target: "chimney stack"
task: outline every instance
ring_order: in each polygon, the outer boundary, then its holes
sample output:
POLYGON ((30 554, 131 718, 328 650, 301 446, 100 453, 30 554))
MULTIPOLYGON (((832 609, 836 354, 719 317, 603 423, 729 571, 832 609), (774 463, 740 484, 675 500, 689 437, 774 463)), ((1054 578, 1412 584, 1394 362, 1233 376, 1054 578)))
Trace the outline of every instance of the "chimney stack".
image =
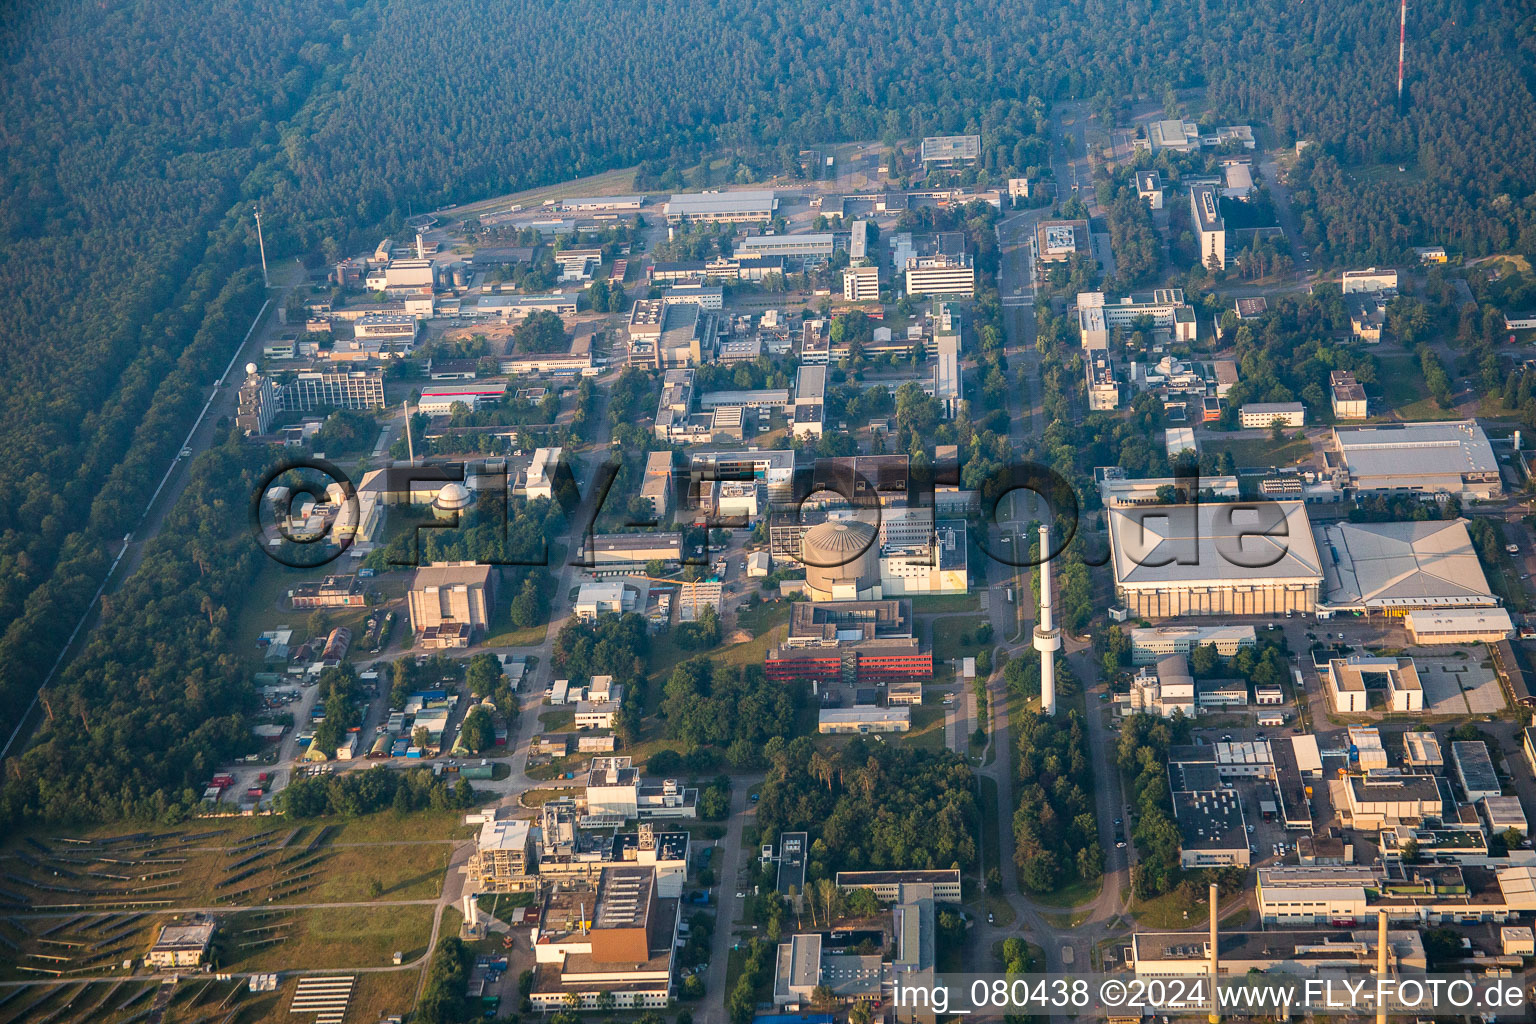
POLYGON ((1218 920, 1219 910, 1219 892, 1217 884, 1211 883, 1208 890, 1209 912, 1210 975, 1211 979, 1211 1007, 1208 1017, 1209 1024, 1218 1024, 1220 1017, 1218 1010, 1219 1002, 1215 991, 1219 972, 1218 944, 1219 940, 1218 920))
MULTIPOLYGON (((1378 946, 1376 971, 1378 980, 1386 978, 1388 966, 1388 921, 1386 911, 1378 906, 1377 919, 1378 923, 1377 936, 1378 946)), ((1385 1004, 1378 1005, 1376 1017, 1377 1024, 1387 1024, 1388 1016, 1385 1004)))
POLYGON ((1054 627, 1052 600, 1052 581, 1050 561, 1050 525, 1041 525, 1039 529, 1040 574, 1040 615, 1034 634, 1033 646, 1041 655, 1041 713, 1047 716, 1054 716, 1056 709, 1054 655, 1062 646, 1060 631, 1054 627))

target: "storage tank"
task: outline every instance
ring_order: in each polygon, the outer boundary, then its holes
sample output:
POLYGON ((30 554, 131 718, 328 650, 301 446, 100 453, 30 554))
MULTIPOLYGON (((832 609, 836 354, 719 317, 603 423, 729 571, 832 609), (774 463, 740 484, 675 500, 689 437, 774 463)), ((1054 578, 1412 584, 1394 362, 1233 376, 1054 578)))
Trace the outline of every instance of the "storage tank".
POLYGON ((468 273, 466 264, 463 262, 454 262, 451 267, 453 287, 458 288, 465 288, 468 284, 468 273))
POLYGON ((805 564, 807 588, 813 601, 869 599, 874 596, 880 582, 878 549, 875 527, 863 522, 854 520, 819 524, 807 532, 802 541, 801 561, 805 564))

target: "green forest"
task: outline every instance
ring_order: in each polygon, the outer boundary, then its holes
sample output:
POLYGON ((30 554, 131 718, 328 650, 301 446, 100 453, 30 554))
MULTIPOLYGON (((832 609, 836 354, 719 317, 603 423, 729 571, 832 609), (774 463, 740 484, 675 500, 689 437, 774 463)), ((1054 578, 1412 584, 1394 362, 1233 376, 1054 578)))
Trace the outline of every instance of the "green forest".
MULTIPOLYGON (((0 151, 6 188, 0 191, 0 397, 6 458, 0 478, 0 706, 8 729, 54 661, 202 401, 263 303, 250 211, 260 203, 273 262, 375 241, 409 214, 615 168, 639 166, 642 186, 695 188, 724 183, 701 156, 724 157, 731 181, 795 171, 801 146, 974 130, 984 138, 978 183, 1043 172, 1047 115, 1064 100, 1080 100, 1104 117, 1124 122, 1133 102, 1205 95, 1205 118, 1267 124, 1279 145, 1307 141, 1294 194, 1306 238, 1323 261, 1392 261, 1414 244, 1442 243, 1474 256, 1508 248, 1536 254, 1536 9, 1516 1, 1425 0, 1410 9, 1408 98, 1399 112, 1394 94, 1396 10, 1386 3, 1273 3, 1224 8, 1188 0, 1109 6, 1011 1, 920 6, 877 0, 796 3, 663 0, 624 12, 590 2, 427 3, 422 0, 214 1, 148 0, 108 5, 11 4, 0 24, 0 151)), ((125 772, 117 746, 103 742, 92 810, 115 814, 153 798, 174 802, 181 784, 156 766, 189 742, 206 758, 230 753, 240 697, 210 664, 207 683, 160 694, 165 716, 197 722, 125 772)), ((100 632, 125 644, 114 664, 155 664, 174 635, 188 676, 187 638, 206 617, 198 607, 146 625, 141 610, 110 603, 100 632)), ((117 693, 85 682, 113 665, 82 665, 59 681, 82 735, 44 739, 69 750, 99 728, 117 693)), ((162 586, 170 570, 150 558, 129 590, 162 586)), ((21 786, 34 810, 70 801, 21 786)), ((1124 217, 1117 230, 1136 238, 1141 226, 1124 217)), ((236 520, 239 500, 215 510, 236 520)))

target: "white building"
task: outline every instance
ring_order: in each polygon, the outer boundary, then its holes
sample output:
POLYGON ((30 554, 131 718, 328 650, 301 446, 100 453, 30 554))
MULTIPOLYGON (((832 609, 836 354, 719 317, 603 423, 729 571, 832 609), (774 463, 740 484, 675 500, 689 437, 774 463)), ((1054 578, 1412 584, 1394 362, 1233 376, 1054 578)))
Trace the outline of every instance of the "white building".
POLYGON ((843 297, 846 302, 867 302, 879 300, 879 268, 873 265, 847 267, 843 272, 843 297))
POLYGON ((911 296, 934 295, 948 295, 971 298, 975 292, 975 269, 968 254, 936 254, 928 257, 914 257, 908 261, 905 273, 907 294, 911 296))
POLYGON ((587 582, 580 585, 573 611, 579 619, 590 621, 607 614, 622 614, 635 610, 636 592, 620 582, 587 582))
POLYGON ((1277 420, 1287 427, 1301 427, 1305 425, 1305 406, 1299 402, 1286 402, 1282 403, 1247 403, 1239 408, 1239 423, 1243 429, 1268 429, 1277 420))
POLYGON ((676 224, 685 219, 696 222, 719 223, 744 223, 765 222, 771 220, 777 208, 777 194, 771 190, 743 190, 735 191, 672 195, 664 208, 668 224, 676 224))
POLYGON ((820 710, 818 720, 818 733, 835 735, 905 732, 910 729, 910 707, 884 707, 827 708, 820 710))
POLYGON ((1222 625, 1218 626, 1174 626, 1133 628, 1130 633, 1132 663, 1136 665, 1154 664, 1167 655, 1188 655, 1201 646, 1213 646, 1221 657, 1233 657, 1241 647, 1252 647, 1256 645, 1256 631, 1252 625, 1222 625))
POLYGON ((1101 292, 1078 293, 1077 298, 1081 339, 1085 349, 1106 348, 1112 330, 1117 328, 1128 333, 1142 317, 1150 318, 1152 329, 1169 331, 1174 341, 1187 342, 1196 340, 1197 330, 1194 309, 1185 303, 1182 288, 1163 288, 1110 299, 1101 292))
POLYGON ((562 447, 536 449, 527 471, 525 492, 529 501, 539 498, 552 499, 556 478, 556 474, 562 455, 562 447))
POLYGON ((1195 185, 1191 191, 1191 218, 1198 237, 1201 264, 1208 267, 1225 268, 1227 264, 1224 220, 1220 213, 1217 193, 1213 187, 1206 185, 1195 185))

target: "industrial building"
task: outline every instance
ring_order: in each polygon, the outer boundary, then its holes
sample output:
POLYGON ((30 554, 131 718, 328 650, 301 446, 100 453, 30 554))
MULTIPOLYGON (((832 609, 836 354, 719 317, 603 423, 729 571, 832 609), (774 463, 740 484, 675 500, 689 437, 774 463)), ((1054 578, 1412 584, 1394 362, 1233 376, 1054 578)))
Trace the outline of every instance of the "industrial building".
POLYGON ((1160 618, 1188 615, 1271 615, 1289 612, 1310 613, 1316 606, 1323 575, 1304 505, 1296 501, 1254 503, 1145 506, 1108 509, 1111 548, 1118 602, 1137 617, 1160 618))
POLYGON ((1197 233, 1201 263, 1210 268, 1226 268, 1226 228, 1220 211, 1217 193, 1213 186, 1196 184, 1191 190, 1191 219, 1197 233))
POLYGON ((426 631, 455 626, 463 627, 472 633, 488 626, 494 604, 494 574, 491 566, 465 562, 444 562, 421 567, 415 573, 408 596, 409 617, 413 631, 420 639, 426 631))
POLYGON ((1502 496, 1499 466, 1486 436, 1475 420, 1463 420, 1333 428, 1332 446, 1347 477, 1346 485, 1361 494, 1409 492, 1456 495, 1464 500, 1489 499, 1502 496))
POLYGON ((538 888, 534 868, 531 823, 523 819, 497 820, 493 818, 483 821, 476 845, 467 865, 468 883, 475 891, 490 893, 529 892, 538 888))
POLYGON ((1201 148, 1201 142, 1198 126, 1195 122, 1178 119, 1166 119, 1151 122, 1147 127, 1147 140, 1152 150, 1169 149, 1180 152, 1190 152, 1201 148))
POLYGON ((1452 766, 1466 802, 1475 803, 1486 798, 1501 796, 1502 790, 1495 768, 1486 744, 1481 741, 1453 741, 1451 745, 1451 758, 1452 766))
POLYGON ((685 787, 674 779, 668 779, 659 784, 645 784, 640 781, 640 774, 628 756, 606 756, 592 758, 586 777, 584 827, 605 827, 640 818, 676 819, 697 817, 697 790, 685 787))
POLYGON ((585 1008, 652 1009, 667 1006, 672 994, 673 959, 678 928, 680 899, 660 897, 654 867, 616 865, 603 868, 595 884, 570 879, 550 888, 540 907, 532 945, 536 960, 532 987, 528 997, 535 1009, 545 1012, 571 1007, 585 1008))
POLYGON ((1510 637, 1515 629, 1508 611, 1501 608, 1455 608, 1430 611, 1409 611, 1404 617, 1404 623, 1412 642, 1421 645, 1461 645, 1477 643, 1497 643, 1510 637))
POLYGON ((604 615, 634 612, 638 597, 637 592, 620 582, 602 582, 590 581, 580 584, 573 609, 575 616, 585 621, 592 621, 604 615))
MULTIPOLYGON (((1376 930, 1343 931, 1336 930, 1290 931, 1219 932, 1215 957, 1222 975, 1241 976, 1251 972, 1278 973, 1292 977, 1329 978, 1342 992, 1344 983, 1365 984, 1377 968, 1380 949, 1376 930)), ((1206 977, 1211 971, 1211 943, 1201 932, 1135 932, 1127 949, 1127 960, 1138 978, 1206 977)), ((1388 931, 1387 957, 1398 973, 1425 973, 1427 961, 1420 932, 1408 930, 1388 931)))
POLYGON ((1324 586, 1320 605, 1330 610, 1395 615, 1430 609, 1495 607, 1499 601, 1491 592, 1463 519, 1384 523, 1329 523, 1313 530, 1317 547, 1323 555, 1324 586))
POLYGON ((799 602, 793 603, 785 642, 768 650, 764 660, 767 677, 776 681, 805 680, 820 683, 868 684, 931 680, 934 670, 931 651, 924 650, 914 631, 911 602, 906 600, 799 602))
POLYGON ((595 572, 614 571, 632 571, 644 568, 649 561, 680 562, 682 557, 682 534, 677 532, 637 532, 632 533, 592 535, 585 552, 587 561, 595 572))
POLYGON ((1172 794, 1173 809, 1181 835, 1180 866, 1185 869, 1237 866, 1246 867, 1250 862, 1250 844, 1240 799, 1234 789, 1217 786, 1209 789, 1175 790, 1172 794))
POLYGON ((766 222, 772 219, 777 207, 777 194, 771 190, 743 190, 685 194, 673 194, 665 205, 665 215, 669 224, 676 224, 684 220, 709 223, 747 223, 766 222))
MULTIPOLYGON (((1144 666, 1132 680, 1129 696, 1129 710, 1133 713, 1146 713, 1162 717, 1173 717, 1176 712, 1188 718, 1196 714, 1196 685, 1190 673, 1187 658, 1181 654, 1168 654, 1158 658, 1154 666, 1144 666)), ((1246 692, 1242 701, 1246 704, 1246 692)))
POLYGON ((940 403, 944 417, 952 419, 958 414, 963 396, 963 377, 959 361, 959 350, 960 336, 955 333, 942 333, 935 336, 936 359, 934 369, 933 396, 940 403))
POLYGON ((1503 922, 1536 908, 1536 892, 1532 891, 1533 869, 1525 865, 1499 868, 1477 866, 1378 864, 1369 866, 1333 865, 1260 868, 1256 888, 1260 916, 1266 926, 1292 927, 1330 925, 1338 928, 1374 921, 1384 912, 1391 925, 1423 926, 1460 923, 1503 922))

